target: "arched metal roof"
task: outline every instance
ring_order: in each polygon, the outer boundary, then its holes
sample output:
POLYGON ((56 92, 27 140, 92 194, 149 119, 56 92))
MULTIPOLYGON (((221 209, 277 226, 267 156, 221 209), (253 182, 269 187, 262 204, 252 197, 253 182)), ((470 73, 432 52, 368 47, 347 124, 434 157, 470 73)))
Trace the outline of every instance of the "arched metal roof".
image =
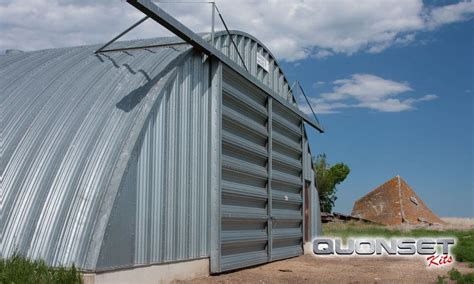
MULTIPOLYGON (((231 30, 230 33, 244 61, 249 73, 255 77, 275 92, 275 93, 284 98, 290 103, 296 104, 296 101, 293 97, 290 91, 290 86, 287 79, 276 58, 272 53, 260 40, 249 34, 241 31, 231 30), (256 61, 257 53, 263 56, 269 63, 269 68, 268 72, 259 67, 256 61)), ((229 34, 225 31, 220 31, 215 33, 215 38, 214 47, 222 52, 240 66, 243 66, 242 61, 239 57, 229 38, 229 34)), ((210 36, 207 36, 208 40, 210 41, 210 36)))
MULTIPOLYGON (((2 219, 1 226, 2 236, 0 251, 3 257, 10 255, 15 249, 33 258, 42 258, 52 265, 69 265, 73 263, 83 269, 94 269, 95 261, 90 259, 91 243, 101 243, 101 234, 96 232, 98 227, 102 228, 106 225, 115 196, 134 146, 158 95, 165 84, 171 71, 191 53, 192 47, 176 37, 114 43, 109 49, 123 49, 119 51, 94 54, 100 45, 85 46, 6 54, 0 56, 1 145, 2 219)), ((288 82, 271 52, 255 38, 245 33, 233 31, 242 53, 248 54, 246 59, 250 66, 253 62, 250 55, 259 52, 271 61, 271 75, 265 76, 254 66, 248 71, 283 97, 288 94, 288 82)), ((224 50, 228 34, 219 31, 216 35, 216 44, 224 50)), ((230 48, 227 56, 234 58, 230 48)))

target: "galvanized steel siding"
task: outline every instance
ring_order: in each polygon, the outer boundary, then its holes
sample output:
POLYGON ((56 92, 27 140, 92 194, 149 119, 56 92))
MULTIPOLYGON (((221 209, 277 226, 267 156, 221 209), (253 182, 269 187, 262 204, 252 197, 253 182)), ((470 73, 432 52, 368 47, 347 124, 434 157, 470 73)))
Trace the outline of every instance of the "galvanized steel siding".
POLYGON ((272 260, 274 260, 302 254, 303 230, 303 187, 304 183, 303 178, 302 122, 300 118, 287 111, 281 104, 274 102, 272 107, 273 111, 273 136, 272 147, 273 151, 272 155, 273 159, 271 188, 272 192, 272 222, 273 226, 272 235, 272 260))
POLYGON ((228 68, 224 68, 223 76, 222 139, 222 180, 221 221, 220 266, 215 272, 239 268, 302 254, 302 188, 303 184, 302 159, 302 122, 298 117, 291 114, 280 104, 228 68))
MULTIPOLYGON (((238 31, 231 31, 231 36, 235 43, 241 55, 250 74, 254 76, 279 95, 292 103, 294 102, 292 95, 289 91, 289 84, 278 64, 275 58, 267 48, 260 42, 248 34, 238 31), (257 52, 269 61, 269 71, 267 72, 261 67, 257 65, 257 52)), ((214 46, 230 58, 240 66, 243 66, 242 61, 239 57, 234 46, 233 46, 228 34, 224 31, 215 33, 215 39, 214 46)))
POLYGON ((305 132, 303 139, 304 144, 303 147, 304 153, 303 160, 304 170, 303 172, 305 181, 310 182, 310 199, 311 223, 310 234, 312 240, 317 236, 320 236, 322 232, 321 216, 320 211, 319 196, 315 176, 315 172, 313 168, 313 159, 309 143, 305 132))
POLYGON ((135 215, 133 222, 134 229, 121 232, 130 235, 122 245, 131 240, 133 246, 133 256, 128 258, 129 263, 117 262, 116 250, 124 236, 112 234, 118 230, 110 226, 103 245, 99 269, 167 262, 194 259, 209 256, 209 217, 210 171, 209 150, 211 130, 209 126, 210 118, 209 60, 196 53, 177 67, 167 85, 160 95, 150 115, 143 134, 137 143, 136 159, 131 159, 128 175, 120 194, 134 195, 129 201, 136 206, 125 204, 123 208, 117 208, 113 214, 120 214, 124 211, 135 215))
POLYGON ((268 117, 267 106, 267 95, 250 85, 246 80, 227 68, 223 68, 222 103, 222 175, 221 220, 221 241, 220 248, 221 252, 220 271, 238 268, 268 262, 267 246, 268 242, 267 227, 268 215, 267 208, 268 196, 267 192, 268 176, 267 168, 268 156, 267 148, 268 134, 267 123, 268 117))
MULTIPOLYGON (((94 55, 95 46, 57 49, 0 56, 0 93, 2 105, 2 154, 0 163, 2 176, 2 215, 1 224, 2 236, 0 251, 3 257, 8 257, 15 249, 31 258, 43 258, 51 265, 70 265, 74 263, 82 269, 94 269, 93 256, 87 254, 92 237, 96 232, 96 225, 100 214, 107 214, 102 205, 115 169, 124 153, 124 145, 137 125, 139 115, 152 102, 151 87, 162 77, 161 72, 189 46, 158 48, 94 55)), ((158 44, 159 40, 128 42, 121 45, 158 44)))
MULTIPOLYGON (((311 235, 312 239, 322 235, 322 229, 321 214, 319 197, 318 193, 317 184, 316 185, 314 181, 311 185, 311 235)), ((313 177, 314 175, 314 170, 313 172, 313 177)))
POLYGON ((190 259, 208 256, 208 229, 209 219, 208 215, 209 183, 209 172, 208 149, 210 136, 209 121, 209 66, 208 61, 203 62, 203 56, 197 53, 179 67, 173 83, 165 89, 162 100, 153 113, 144 136, 139 154, 137 172, 136 248, 135 263, 139 264, 190 259))

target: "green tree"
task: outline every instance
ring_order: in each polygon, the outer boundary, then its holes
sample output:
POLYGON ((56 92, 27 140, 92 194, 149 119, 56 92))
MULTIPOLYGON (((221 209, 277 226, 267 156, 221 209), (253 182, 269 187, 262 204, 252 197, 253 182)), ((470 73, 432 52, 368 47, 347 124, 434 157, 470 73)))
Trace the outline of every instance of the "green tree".
POLYGON ((322 154, 318 155, 314 164, 313 167, 316 174, 316 185, 318 190, 321 208, 321 211, 326 212, 331 212, 337 199, 336 192, 337 191, 336 186, 346 179, 350 171, 349 167, 343 163, 338 163, 332 166, 328 163, 326 158, 326 154, 322 154))

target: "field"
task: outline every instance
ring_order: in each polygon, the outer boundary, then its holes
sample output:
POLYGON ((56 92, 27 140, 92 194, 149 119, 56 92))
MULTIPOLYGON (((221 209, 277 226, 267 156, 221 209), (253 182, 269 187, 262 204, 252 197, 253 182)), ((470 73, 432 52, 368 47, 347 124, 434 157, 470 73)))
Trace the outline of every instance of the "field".
POLYGON ((323 225, 324 236, 341 238, 354 237, 383 237, 387 238, 400 236, 417 238, 422 237, 457 237, 457 243, 452 252, 457 260, 454 264, 441 268, 427 268, 425 259, 421 258, 391 257, 315 257, 307 255, 240 270, 209 277, 201 278, 179 283, 395 283, 474 283, 474 219, 449 218, 444 220, 448 223, 442 227, 419 228, 404 226, 387 228, 382 226, 359 223, 329 223, 323 225))

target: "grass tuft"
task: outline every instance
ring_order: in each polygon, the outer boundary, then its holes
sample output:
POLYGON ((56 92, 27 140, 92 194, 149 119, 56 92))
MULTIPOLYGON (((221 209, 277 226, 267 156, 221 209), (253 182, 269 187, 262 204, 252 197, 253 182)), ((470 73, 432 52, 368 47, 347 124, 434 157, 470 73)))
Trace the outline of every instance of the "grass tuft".
POLYGON ((71 284, 82 283, 79 271, 73 266, 69 268, 60 267, 56 268, 49 267, 43 260, 31 260, 15 252, 9 259, 0 259, 0 283, 40 283, 38 284, 47 283, 60 283, 71 284))
POLYGON ((463 274, 454 268, 448 272, 449 278, 459 284, 470 283, 474 283, 474 273, 471 273, 463 274))
POLYGON ((436 281, 437 284, 442 284, 447 283, 446 276, 442 276, 440 274, 437 279, 437 283, 436 281))

